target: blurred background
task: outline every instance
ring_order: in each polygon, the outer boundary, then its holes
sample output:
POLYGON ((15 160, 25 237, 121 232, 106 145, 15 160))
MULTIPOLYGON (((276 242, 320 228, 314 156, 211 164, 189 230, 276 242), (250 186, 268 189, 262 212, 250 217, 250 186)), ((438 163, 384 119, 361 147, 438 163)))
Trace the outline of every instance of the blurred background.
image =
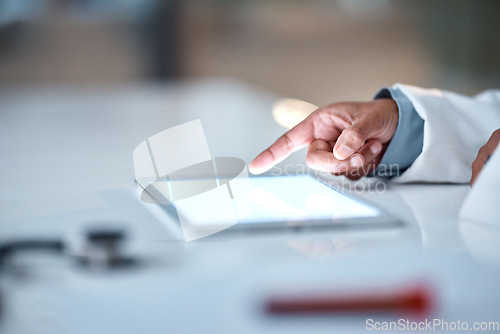
POLYGON ((500 87, 500 23, 497 17, 500 12, 500 1, 494 0, 191 0, 0 0, 0 88, 39 85, 62 86, 130 84, 149 82, 166 82, 211 77, 227 77, 236 78, 283 95, 299 98, 321 105, 340 100, 369 99, 382 86, 399 82, 427 87, 439 87, 472 95, 485 88, 500 87))

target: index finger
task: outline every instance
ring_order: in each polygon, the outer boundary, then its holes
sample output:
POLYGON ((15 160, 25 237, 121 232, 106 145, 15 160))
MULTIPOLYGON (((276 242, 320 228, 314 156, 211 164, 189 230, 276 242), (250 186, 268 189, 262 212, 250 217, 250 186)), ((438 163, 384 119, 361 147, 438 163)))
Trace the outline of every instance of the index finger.
POLYGON ((273 166, 287 158, 290 154, 308 145, 313 140, 314 128, 312 120, 311 122, 311 117, 307 117, 306 119, 284 134, 279 138, 268 148, 258 155, 249 165, 249 169, 252 174, 260 174, 272 168, 273 166))

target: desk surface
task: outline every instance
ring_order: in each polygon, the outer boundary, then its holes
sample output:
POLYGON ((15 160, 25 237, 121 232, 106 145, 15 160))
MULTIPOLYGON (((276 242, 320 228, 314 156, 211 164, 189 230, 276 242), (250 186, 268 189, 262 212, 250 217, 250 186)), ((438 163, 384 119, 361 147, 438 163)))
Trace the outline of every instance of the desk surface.
MULTIPOLYGON (((0 154, 2 158, 0 193, 0 228, 2 239, 31 236, 72 235, 93 224, 113 222, 125 225, 131 236, 130 251, 148 260, 144 266, 131 272, 109 273, 91 273, 68 265, 66 260, 38 256, 20 259, 28 268, 23 278, 4 276, 4 316, 0 322, 0 329, 7 333, 110 333, 277 332, 300 333, 305 331, 355 333, 365 332, 365 320, 370 316, 273 318, 262 314, 262 302, 272 291, 336 291, 340 289, 386 286, 425 279, 432 282, 439 292, 439 307, 434 317, 455 321, 499 321, 500 292, 498 268, 471 259, 459 233, 457 212, 469 188, 463 185, 388 185, 383 193, 374 192, 367 186, 355 192, 404 220, 406 226, 392 229, 323 231, 319 233, 279 234, 252 236, 215 236, 190 243, 181 242, 171 228, 169 217, 139 202, 133 179, 132 151, 143 139, 172 126, 195 119, 201 119, 212 155, 239 157, 248 162, 284 131, 272 121, 271 108, 276 95, 231 80, 207 80, 197 82, 160 86, 19 89, 0 91, 0 154)), ((281 164, 282 168, 302 166, 305 152, 299 152, 281 164)))

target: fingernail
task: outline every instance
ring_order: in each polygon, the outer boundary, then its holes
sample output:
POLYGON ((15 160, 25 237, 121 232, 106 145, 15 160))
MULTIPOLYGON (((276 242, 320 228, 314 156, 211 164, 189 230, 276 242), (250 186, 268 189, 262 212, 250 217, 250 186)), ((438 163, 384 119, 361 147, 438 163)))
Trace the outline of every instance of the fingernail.
POLYGON ((335 157, 340 160, 343 160, 349 157, 353 152, 353 150, 349 147, 343 144, 336 149, 335 153, 335 157))
POLYGON ((382 145, 378 142, 376 142, 370 146, 370 151, 375 155, 376 155, 381 151, 382 147, 382 145))
POLYGON ((357 155, 353 157, 349 160, 350 165, 355 168, 360 167, 363 165, 363 161, 359 155, 357 155))

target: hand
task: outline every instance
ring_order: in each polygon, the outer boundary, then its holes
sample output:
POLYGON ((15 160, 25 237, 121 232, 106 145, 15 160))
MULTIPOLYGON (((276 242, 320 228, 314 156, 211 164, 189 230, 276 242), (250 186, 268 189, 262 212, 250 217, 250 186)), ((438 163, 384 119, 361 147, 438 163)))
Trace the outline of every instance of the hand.
POLYGON ((472 165, 472 176, 470 181, 470 185, 472 186, 488 159, 493 153, 497 147, 500 141, 500 128, 499 130, 494 131, 485 145, 481 147, 475 160, 472 165))
POLYGON ((259 174, 265 172, 297 150, 309 145, 306 161, 309 167, 338 175, 345 175, 350 178, 356 179, 371 172, 379 163, 384 149, 392 138, 396 130, 398 122, 398 106, 392 99, 378 99, 373 101, 356 103, 357 102, 331 104, 316 110, 304 120, 282 136, 268 148, 256 157, 249 165, 249 170, 254 174, 259 174))

